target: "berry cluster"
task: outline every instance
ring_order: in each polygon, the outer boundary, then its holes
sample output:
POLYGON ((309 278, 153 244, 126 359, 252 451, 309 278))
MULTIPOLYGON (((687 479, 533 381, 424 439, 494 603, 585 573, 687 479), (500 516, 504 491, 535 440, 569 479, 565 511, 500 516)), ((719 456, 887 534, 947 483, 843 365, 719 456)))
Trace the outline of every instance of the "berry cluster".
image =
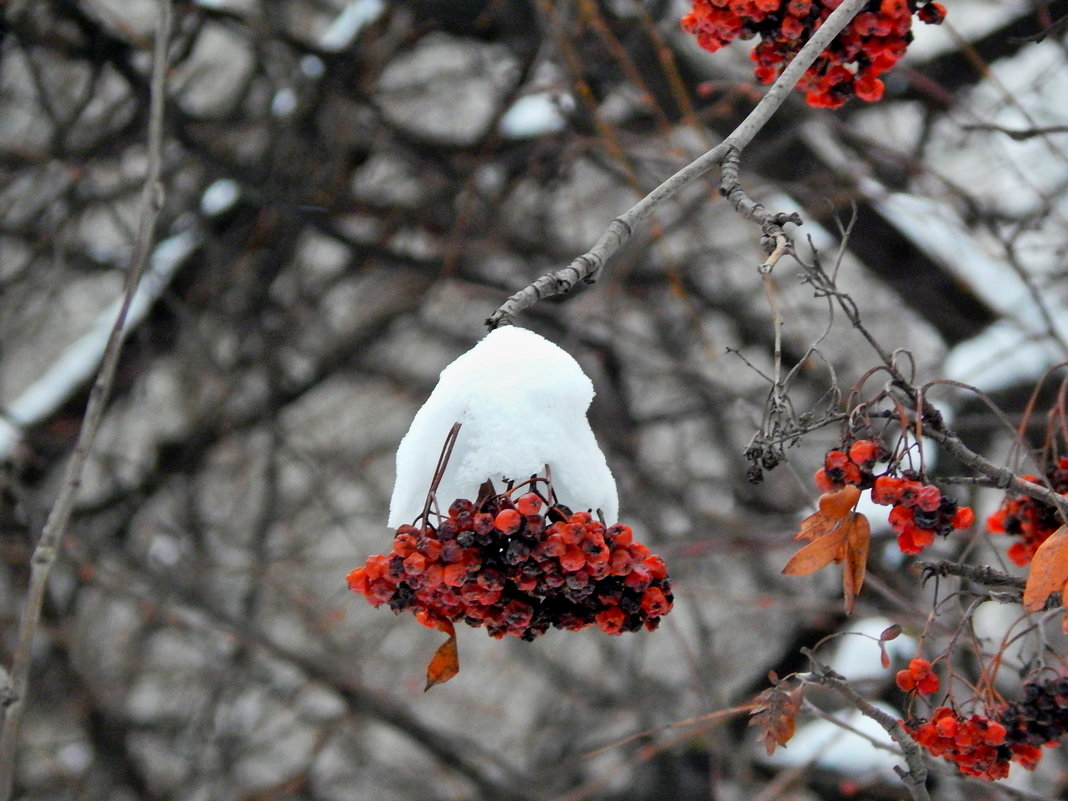
POLYGON ((397 528, 391 554, 373 556, 347 576, 349 587, 376 606, 387 604, 396 612, 410 609, 423 624, 434 627, 442 620, 486 627, 490 635, 498 638, 511 634, 531 641, 551 626, 575 631, 595 624, 608 634, 656 628, 661 617, 671 611, 673 599, 664 561, 633 540, 631 528, 618 524, 607 527, 587 513, 572 513, 562 505, 549 506, 537 493, 529 493, 513 501, 508 494, 490 496, 476 504, 463 498, 454 502, 435 528, 427 522, 421 527, 406 525, 397 528))
MULTIPOLYGON (((811 106, 831 108, 841 106, 852 95, 869 102, 883 98, 884 86, 879 76, 892 68, 903 55, 911 39, 912 14, 929 25, 943 22, 946 12, 943 4, 929 0, 870 0, 865 10, 858 14, 806 72, 798 85, 811 106)), ((693 0, 693 10, 682 17, 681 23, 684 30, 694 35, 702 48, 714 52, 736 39, 762 38, 751 54, 756 78, 763 83, 773 82, 841 0, 693 0)))
POLYGON ((898 535, 898 546, 904 554, 917 554, 934 542, 935 535, 945 536, 954 530, 966 529, 974 523, 974 512, 970 507, 958 505, 957 501, 944 495, 937 487, 923 482, 913 471, 905 471, 899 476, 874 474, 875 463, 889 455, 879 442, 864 439, 853 442, 847 451, 835 449, 826 454, 823 468, 817 471, 814 477, 816 485, 822 492, 830 492, 848 485, 854 485, 861 489, 871 489, 871 498, 876 504, 892 506, 887 520, 898 535))
POLYGON ((830 492, 848 485, 854 485, 863 490, 871 488, 876 480, 873 471, 875 463, 888 455, 880 443, 870 440, 856 440, 847 451, 836 449, 830 451, 825 455, 824 467, 817 471, 814 477, 817 488, 822 492, 830 492))
POLYGON ((903 722, 907 732, 932 755, 942 757, 955 763, 963 774, 990 780, 1005 778, 1008 774, 1010 761, 1016 761, 1028 768, 1034 768, 1032 747, 1006 744, 1007 729, 1001 722, 982 715, 974 714, 966 718, 948 707, 942 706, 935 709, 929 719, 915 719, 903 722))
MULTIPOLYGON (((1062 524, 1057 510, 1052 506, 1025 495, 1010 493, 996 512, 987 518, 987 527, 993 533, 1003 533, 1019 537, 1020 541, 1012 544, 1007 551, 1007 556, 1020 567, 1029 564, 1039 546, 1062 524)), ((1046 471, 1046 478, 1050 487, 1057 493, 1068 495, 1068 458, 1062 458, 1046 471)), ((1039 483, 1040 479, 1033 475, 1022 476, 1024 480, 1039 483)))
POLYGON ((930 695, 938 691, 941 684, 937 674, 933 672, 931 663, 925 659, 918 657, 910 661, 908 668, 900 671, 896 675, 896 684, 904 692, 916 692, 922 696, 930 695))
POLYGON ((871 496, 874 503, 892 506, 888 518, 891 527, 898 535, 898 546, 904 554, 917 554, 934 542, 935 535, 946 536, 954 530, 968 529, 974 522, 974 512, 969 506, 960 507, 956 500, 946 496, 934 485, 926 484, 907 474, 901 477, 882 476, 875 480, 871 496))
POLYGON ((1068 677, 1059 676, 1045 681, 1034 681, 1024 684, 1024 700, 1007 705, 1001 717, 1008 731, 1007 740, 1015 745, 1038 747, 1056 741, 1068 732, 1068 677))

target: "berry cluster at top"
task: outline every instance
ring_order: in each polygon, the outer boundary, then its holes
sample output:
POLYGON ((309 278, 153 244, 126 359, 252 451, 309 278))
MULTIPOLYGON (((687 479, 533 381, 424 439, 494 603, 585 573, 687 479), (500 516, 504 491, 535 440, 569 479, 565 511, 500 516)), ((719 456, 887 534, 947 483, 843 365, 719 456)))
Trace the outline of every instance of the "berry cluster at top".
MULTIPOLYGON (((883 97, 884 85, 879 76, 891 69, 904 54, 912 38, 911 28, 913 13, 924 23, 937 24, 943 21, 947 10, 942 4, 928 0, 870 0, 864 10, 856 16, 820 55, 797 85, 811 106, 831 108, 841 106, 852 95, 866 101, 877 101, 883 97)), ((842 0, 693 0, 693 9, 681 19, 682 29, 694 35, 702 48, 714 52, 738 38, 747 39, 759 36, 761 40, 751 53, 756 78, 764 84, 774 81, 805 43, 842 0)))
POLYGON ((823 468, 817 471, 814 478, 817 487, 823 492, 829 492, 850 485, 871 490, 871 498, 876 504, 892 506, 887 520, 898 536, 898 544, 901 551, 907 554, 917 554, 933 543, 936 535, 945 536, 954 530, 966 529, 974 523, 974 512, 969 506, 959 506, 956 500, 944 495, 936 486, 926 483, 913 471, 905 470, 898 476, 887 474, 876 476, 874 469, 876 463, 890 456, 879 443, 871 440, 856 440, 847 451, 835 449, 826 454, 823 468))
POLYGON ((549 506, 538 493, 530 492, 513 501, 509 494, 489 495, 476 504, 466 499, 456 500, 435 528, 426 521, 422 526, 402 525, 396 531, 391 554, 374 556, 348 575, 348 586, 376 606, 387 604, 396 612, 410 609, 423 624, 434 627, 444 620, 486 627, 491 636, 499 638, 509 633, 530 641, 553 626, 576 631, 594 624, 608 634, 656 628, 661 617, 671 610, 673 598, 664 561, 634 540, 630 527, 618 524, 607 527, 587 513, 574 513, 560 505, 549 506))
MULTIPOLYGON (((1028 565, 1038 548, 1062 523, 1057 510, 1052 506, 1022 494, 1009 493, 999 509, 986 519, 988 528, 992 533, 1002 533, 1017 537, 1021 540, 1014 543, 1007 549, 1007 554, 1014 563, 1020 566, 1028 565)), ((1068 458, 1062 458, 1046 471, 1046 480, 1053 491, 1068 496, 1068 458)), ((1033 475, 1025 475, 1022 480, 1040 484, 1040 479, 1033 475)))

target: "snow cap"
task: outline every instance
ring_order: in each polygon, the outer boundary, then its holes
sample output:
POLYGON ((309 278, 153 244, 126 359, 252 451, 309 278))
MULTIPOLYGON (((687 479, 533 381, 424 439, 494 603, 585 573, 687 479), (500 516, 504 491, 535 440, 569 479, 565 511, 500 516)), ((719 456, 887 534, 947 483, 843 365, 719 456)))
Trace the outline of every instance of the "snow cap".
POLYGON ((414 418, 397 451, 396 480, 388 520, 390 528, 413 522, 421 513, 444 442, 454 422, 462 425, 436 497, 443 508, 460 497, 475 501, 480 485, 490 478, 499 492, 505 490, 507 479, 522 481, 549 466, 558 501, 575 511, 601 510, 610 525, 618 520, 618 497, 615 482, 585 415, 594 395, 593 384, 569 353, 529 330, 507 325, 490 332, 485 338, 442 370, 438 384, 414 418))

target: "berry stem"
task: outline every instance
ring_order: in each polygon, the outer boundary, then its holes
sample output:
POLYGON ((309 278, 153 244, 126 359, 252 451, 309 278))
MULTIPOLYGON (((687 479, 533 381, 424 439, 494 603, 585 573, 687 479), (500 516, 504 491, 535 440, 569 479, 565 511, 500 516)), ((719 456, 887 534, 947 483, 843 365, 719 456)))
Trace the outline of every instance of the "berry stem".
POLYGON ((798 53, 746 118, 720 143, 681 169, 654 189, 623 214, 615 218, 589 251, 579 256, 566 266, 542 276, 507 299, 485 322, 490 329, 512 324, 516 316, 545 298, 568 294, 575 285, 595 283, 608 260, 629 241, 637 227, 664 201, 674 196, 683 188, 720 165, 731 150, 743 151, 777 111, 805 72, 832 41, 867 4, 869 0, 845 0, 831 14, 798 53))

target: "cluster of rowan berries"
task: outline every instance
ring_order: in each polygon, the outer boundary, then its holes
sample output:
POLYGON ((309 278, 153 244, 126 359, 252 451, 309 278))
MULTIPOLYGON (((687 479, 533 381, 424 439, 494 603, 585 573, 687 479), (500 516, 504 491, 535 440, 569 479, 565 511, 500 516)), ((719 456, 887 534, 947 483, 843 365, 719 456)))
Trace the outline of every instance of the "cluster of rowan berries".
POLYGON ((876 476, 874 470, 876 462, 887 458, 889 454, 878 442, 862 439, 854 442, 847 451, 835 449, 826 454, 823 468, 817 471, 814 478, 817 487, 823 492, 829 492, 852 484, 861 489, 871 489, 871 498, 876 504, 892 506, 887 520, 898 535, 899 549, 906 554, 917 554, 933 543, 936 535, 945 536, 954 530, 968 529, 974 522, 974 512, 970 507, 958 505, 957 501, 945 495, 935 486, 922 481, 916 473, 906 470, 899 476, 887 474, 876 476))
MULTIPOLYGON (((931 0, 870 0, 866 7, 823 52, 797 85, 810 105, 831 108, 841 106, 853 94, 865 102, 882 99, 885 87, 879 76, 892 68, 903 55, 912 39, 911 27, 913 13, 924 23, 937 24, 943 21, 947 10, 942 4, 931 0)), ((693 9, 680 20, 684 30, 694 35, 702 48, 714 52, 737 38, 747 39, 759 36, 761 41, 751 53, 756 78, 764 84, 774 81, 814 32, 842 0, 693 0, 693 9)))
POLYGON ((993 718, 977 714, 966 717, 948 707, 942 706, 935 709, 929 719, 919 718, 903 722, 907 732, 931 754, 954 762, 963 774, 990 780, 1005 778, 1008 774, 1010 761, 1014 761, 1029 769, 1033 769, 1041 755, 1040 750, 1028 745, 1007 742, 1008 730, 1004 724, 993 718))
POLYGON ((888 518, 891 527, 898 535, 898 546, 904 554, 917 554, 933 543, 935 535, 946 536, 953 531, 969 528, 974 522, 974 511, 968 506, 959 506, 957 501, 943 494, 937 487, 918 480, 907 473, 900 477, 881 476, 875 480, 871 496, 874 503, 892 506, 888 518))
POLYGON ((1008 731, 1008 740, 1015 744, 1038 747, 1057 741, 1068 732, 1068 677, 1058 676, 1041 681, 1034 681, 1024 684, 1024 700, 1008 704, 1001 716, 1008 731))
MULTIPOLYGON (((1062 524, 1057 508, 1022 494, 1009 493, 998 510, 987 518, 987 527, 993 533, 1004 533, 1021 539, 1008 547, 1007 554, 1014 563, 1020 566, 1028 565, 1038 548, 1062 524)), ((1068 496, 1068 458, 1061 458, 1046 471, 1046 480, 1053 491, 1068 496)), ((1033 475, 1024 475, 1023 480, 1040 484, 1040 479, 1033 475)))
POLYGON ((915 692, 922 696, 930 695, 938 691, 940 684, 939 678, 933 670, 931 663, 925 659, 918 657, 910 661, 908 668, 900 671, 896 674, 896 684, 904 692, 915 692))
POLYGON ((508 494, 491 496, 477 504, 463 498, 454 502, 435 528, 426 521, 422 526, 402 525, 396 531, 391 554, 374 556, 348 575, 348 586, 376 606, 387 604, 396 612, 410 609, 423 624, 434 627, 443 620, 487 627, 489 635, 499 638, 509 633, 530 641, 553 626, 574 631, 595 624, 608 634, 655 628, 672 607, 673 598, 664 561, 634 540, 630 527, 618 524, 607 527, 587 513, 574 513, 560 505, 548 506, 539 494, 531 492, 513 501, 508 494))

